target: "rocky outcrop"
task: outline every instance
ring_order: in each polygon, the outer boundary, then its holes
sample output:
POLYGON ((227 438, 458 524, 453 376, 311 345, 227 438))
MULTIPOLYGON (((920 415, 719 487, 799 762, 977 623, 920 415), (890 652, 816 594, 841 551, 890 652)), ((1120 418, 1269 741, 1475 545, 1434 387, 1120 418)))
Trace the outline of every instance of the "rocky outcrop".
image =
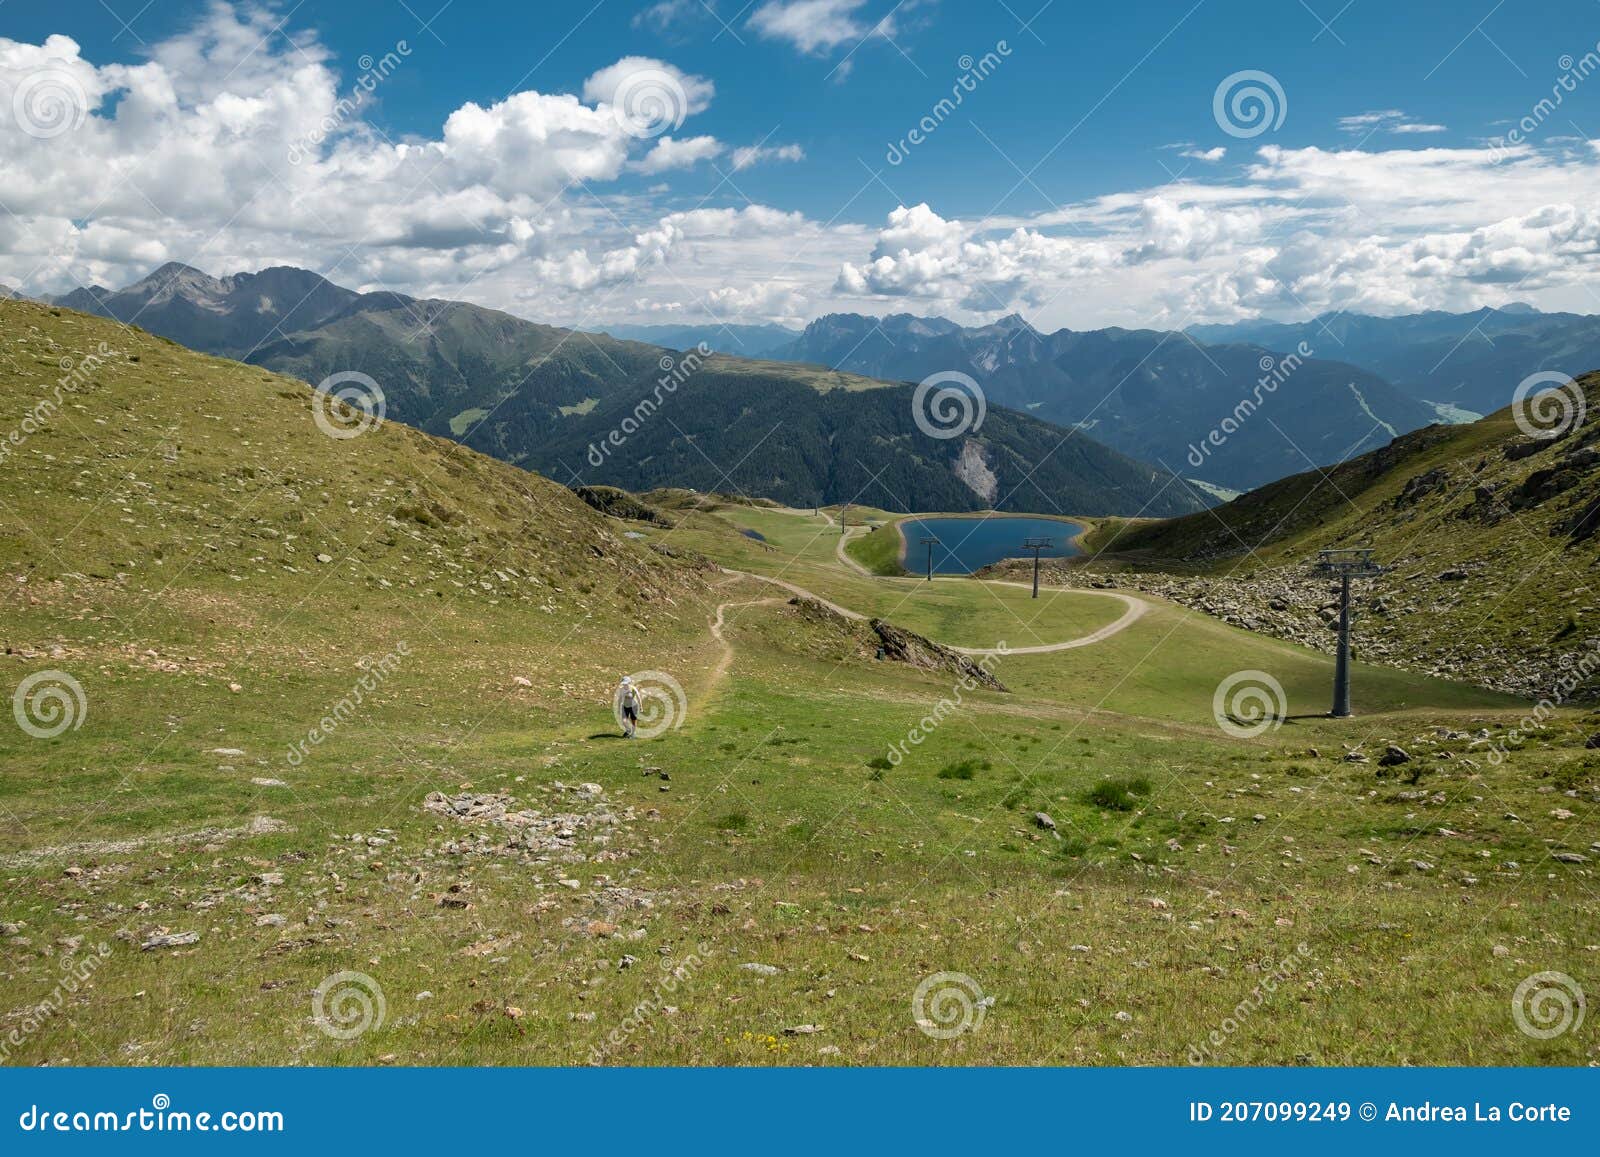
POLYGON ((968 657, 921 636, 874 617, 869 624, 879 637, 885 658, 927 670, 948 672, 993 690, 1006 691, 1005 685, 985 668, 968 657))
POLYGON ((643 522, 671 529, 676 525, 675 521, 661 511, 643 502, 628 492, 615 487, 575 485, 570 488, 574 494, 596 510, 621 519, 643 522))
POLYGON ((975 493, 987 503, 993 503, 999 493, 999 481, 986 459, 983 445, 975 439, 967 438, 963 440, 960 456, 953 467, 957 477, 975 493))

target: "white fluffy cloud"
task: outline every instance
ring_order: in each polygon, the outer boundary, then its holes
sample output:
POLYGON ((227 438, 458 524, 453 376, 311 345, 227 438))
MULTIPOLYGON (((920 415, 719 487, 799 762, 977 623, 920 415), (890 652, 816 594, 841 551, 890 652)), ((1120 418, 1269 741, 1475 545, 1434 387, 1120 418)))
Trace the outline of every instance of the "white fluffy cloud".
POLYGON ((711 82, 653 58, 627 57, 589 76, 582 95, 520 91, 493 103, 460 105, 431 138, 388 140, 365 115, 387 78, 414 66, 411 46, 402 40, 355 79, 339 77, 326 50, 310 34, 278 34, 280 18, 262 9, 216 4, 192 26, 150 49, 144 63, 95 65, 69 37, 54 36, 35 46, 0 37, 0 201, 8 211, 0 228, 0 278, 29 292, 58 292, 79 284, 125 285, 165 260, 180 260, 220 273, 284 262, 312 267, 345 284, 447 295, 454 290, 495 305, 517 300, 516 282, 534 270, 552 280, 546 310, 565 309, 560 292, 611 284, 660 264, 675 243, 670 229, 621 199, 624 217, 600 193, 630 168, 652 174, 687 167, 724 149, 713 137, 642 133, 638 116, 680 119, 705 111, 715 93, 711 82), (642 94, 643 110, 621 107, 642 94))
POLYGON ((1022 227, 997 237, 984 237, 959 221, 944 221, 925 204, 893 210, 865 265, 844 264, 836 284, 843 292, 891 297, 916 297, 953 304, 972 311, 989 311, 1042 302, 1043 287, 1055 279, 1089 273, 1117 264, 1121 258, 1113 246, 1101 241, 1049 235, 1022 227))
MULTIPOLYGON (((872 225, 744 204, 726 181, 716 205, 675 199, 670 180, 719 156, 735 169, 805 158, 799 144, 729 146, 710 134, 672 127, 707 110, 715 87, 654 57, 630 57, 594 72, 576 94, 527 91, 454 109, 433 132, 390 141, 367 114, 389 74, 422 66, 402 41, 361 77, 341 76, 314 35, 275 33, 279 16, 220 4, 134 64, 96 64, 63 35, 30 45, 0 37, 0 268, 0 281, 29 293, 59 292, 78 284, 123 285, 174 259, 220 274, 284 263, 312 268, 345 285, 472 300, 542 320, 590 326, 652 315, 798 321, 831 310, 944 312, 967 322, 1022 308, 1038 326, 1161 325, 1342 308, 1380 312, 1471 308, 1519 297, 1550 308, 1597 309, 1589 285, 1600 268, 1600 151, 1562 145, 1407 148, 1427 126, 1390 109, 1363 115, 1388 147, 1257 147, 1242 166, 1190 166, 1184 178, 1158 187, 1117 190, 1033 214, 958 218, 934 201, 874 208, 872 225)), ((861 4, 776 0, 754 10, 773 34, 819 51, 847 25, 870 35, 861 4)), ((1197 161, 1221 161, 1220 147, 1171 145, 1197 161)))
POLYGON ((687 168, 721 153, 724 146, 713 136, 701 136, 678 140, 664 135, 636 165, 638 171, 649 174, 658 174, 672 169, 687 168))
POLYGON ((793 144, 778 146, 748 146, 736 148, 732 155, 733 169, 739 171, 765 161, 796 162, 803 160, 805 155, 801 146, 793 144))
POLYGON ((1345 309, 1388 314, 1433 309, 1464 310, 1517 299, 1593 313, 1600 302, 1584 285, 1600 270, 1600 201, 1588 193, 1600 179, 1596 154, 1456 149, 1331 150, 1260 148, 1243 181, 1214 184, 1181 180, 1151 191, 1110 194, 1027 218, 995 218, 972 222, 945 220, 924 204, 892 211, 866 260, 842 262, 834 290, 874 312, 905 308, 903 298, 920 299, 924 312, 979 313, 1022 307, 1042 326, 1112 324, 1177 327, 1195 322, 1345 309))
POLYGON ((648 57, 628 56, 588 76, 583 88, 583 98, 591 103, 613 107, 627 103, 630 94, 642 88, 646 96, 667 102, 679 119, 705 111, 709 107, 714 94, 714 84, 709 80, 687 74, 667 62, 648 57))
POLYGON ((750 17, 747 25, 764 38, 787 41, 803 53, 824 53, 846 44, 855 44, 871 34, 894 36, 893 12, 874 24, 866 21, 858 14, 867 0, 767 0, 750 17))

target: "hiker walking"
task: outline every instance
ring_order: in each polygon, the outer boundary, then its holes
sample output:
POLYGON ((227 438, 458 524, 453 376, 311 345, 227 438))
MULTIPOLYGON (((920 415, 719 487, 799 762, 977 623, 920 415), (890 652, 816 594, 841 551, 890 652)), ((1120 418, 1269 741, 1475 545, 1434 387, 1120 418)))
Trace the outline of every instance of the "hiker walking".
POLYGON ((640 703, 639 694, 630 677, 625 674, 621 679, 617 694, 617 701, 622 729, 625 738, 634 738, 637 725, 640 703))

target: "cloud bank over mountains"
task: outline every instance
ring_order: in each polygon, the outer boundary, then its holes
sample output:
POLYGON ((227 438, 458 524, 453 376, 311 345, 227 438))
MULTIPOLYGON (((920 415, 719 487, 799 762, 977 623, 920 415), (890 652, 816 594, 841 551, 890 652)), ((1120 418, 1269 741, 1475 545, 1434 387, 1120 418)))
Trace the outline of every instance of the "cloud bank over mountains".
MULTIPOLYGON (((802 140, 726 140, 699 127, 716 116, 717 82, 646 55, 601 62, 575 93, 524 89, 489 103, 463 102, 430 134, 390 139, 372 115, 390 75, 423 64, 405 41, 342 72, 313 31, 277 31, 278 15, 218 2, 187 30, 150 46, 140 63, 93 63, 64 35, 31 45, 0 37, 0 282, 32 293, 59 292, 79 284, 122 285, 173 259, 221 274, 285 263, 314 269, 343 284, 470 300, 538 319, 594 328, 613 321, 715 318, 796 322, 830 311, 938 313, 973 322, 1022 308, 1042 327, 1113 324, 1169 327, 1263 315, 1293 316, 1339 308, 1386 314, 1527 300, 1553 308, 1600 309, 1587 285, 1600 257, 1600 156, 1589 144, 1414 148, 1439 129, 1392 110, 1353 113, 1329 132, 1368 129, 1362 145, 1316 147, 1200 143, 1181 154, 1201 163, 1168 184, 1116 191, 1035 213, 964 216, 914 198, 883 215, 852 195, 874 183, 869 163, 838 176, 839 212, 827 216, 745 198, 738 185, 756 165, 798 172, 815 162, 802 140), (692 171, 709 196, 675 192, 673 181, 692 171), (1377 129, 1390 147, 1365 147, 1377 129)), ((763 4, 750 18, 758 32, 813 53, 874 32, 852 4, 763 4)))

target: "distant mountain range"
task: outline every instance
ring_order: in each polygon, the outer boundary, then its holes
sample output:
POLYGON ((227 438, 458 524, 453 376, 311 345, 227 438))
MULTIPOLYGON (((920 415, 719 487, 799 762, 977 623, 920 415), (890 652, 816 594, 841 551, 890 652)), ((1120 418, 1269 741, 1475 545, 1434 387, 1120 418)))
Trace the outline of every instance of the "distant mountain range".
POLYGON ((944 319, 897 315, 881 318, 836 313, 814 321, 795 342, 771 356, 822 365, 874 377, 919 380, 942 371, 960 371, 976 379, 991 403, 1021 409, 1051 422, 1080 429, 1122 453, 1231 489, 1245 489, 1307 468, 1338 462, 1384 445, 1395 436, 1439 420, 1436 410, 1358 366, 1316 357, 1286 357, 1265 346, 1239 342, 1211 346, 1179 332, 1117 329, 1042 334, 1016 314, 984 327, 966 328, 944 319))
POLYGON ((67 294, 55 303, 139 326, 192 348, 257 364, 315 384, 340 371, 366 374, 382 388, 387 416, 568 482, 597 482, 639 489, 665 484, 734 491, 801 504, 859 501, 896 509, 1002 510, 1164 516, 1199 510, 1204 500, 1172 474, 1135 461, 1087 436, 991 404, 983 425, 955 438, 935 438, 914 423, 911 388, 793 365, 717 355, 692 359, 669 348, 536 324, 474 305, 344 289, 309 271, 283 267, 219 278, 174 262, 120 292, 94 286, 67 294), (666 391, 661 384, 676 365, 689 370, 666 391), (608 443, 612 430, 627 431, 624 445, 608 443))
POLYGON ((217 278, 180 263, 168 263, 133 285, 117 291, 98 285, 78 289, 50 300, 54 304, 135 324, 192 348, 240 356, 281 334, 316 327, 348 311, 363 296, 302 269, 281 267, 217 278))
POLYGON ((827 315, 798 333, 780 326, 615 326, 614 336, 541 325, 472 304, 349 290, 306 270, 282 267, 218 278, 174 262, 121 291, 89 286, 54 303, 140 325, 195 349, 256 363, 315 383, 338 371, 358 371, 381 383, 388 416, 562 478, 637 487, 673 484, 728 489, 800 503, 860 500, 897 508, 975 509, 994 501, 1005 509, 1163 515, 1200 509, 1203 493, 1246 490, 1304 470, 1345 462, 1437 420, 1441 411, 1493 411, 1528 373, 1547 368, 1577 374, 1600 364, 1600 317, 1540 313, 1527 307, 1391 318, 1338 314, 1295 324, 1253 322, 1170 331, 1112 329, 1042 334, 1016 314, 977 328, 934 317, 827 315), (987 396, 989 422, 972 436, 936 439, 911 424, 910 384, 948 370, 970 375, 987 396), (633 436, 628 450, 587 463, 589 446, 657 391, 663 371, 700 343, 717 352, 677 393, 679 401, 633 436), (779 433, 756 443, 762 413, 781 417, 779 433), (891 461, 873 496, 854 490, 891 461))
POLYGON ((1542 313, 1527 304, 1518 303, 1457 314, 1434 312, 1387 318, 1344 313, 1326 314, 1303 323, 1260 321, 1190 327, 1187 333, 1204 343, 1249 342, 1274 350, 1293 349, 1303 340, 1319 355, 1347 362, 1382 376, 1412 398, 1459 407, 1478 415, 1492 412, 1508 405, 1518 384, 1530 374, 1551 369, 1575 377, 1600 366, 1600 317, 1565 313, 1542 313))
POLYGON ((801 330, 772 324, 750 325, 708 323, 677 325, 608 325, 603 332, 618 339, 644 342, 677 350, 695 349, 703 343, 713 351, 739 356, 761 358, 792 343, 802 334, 801 330))

